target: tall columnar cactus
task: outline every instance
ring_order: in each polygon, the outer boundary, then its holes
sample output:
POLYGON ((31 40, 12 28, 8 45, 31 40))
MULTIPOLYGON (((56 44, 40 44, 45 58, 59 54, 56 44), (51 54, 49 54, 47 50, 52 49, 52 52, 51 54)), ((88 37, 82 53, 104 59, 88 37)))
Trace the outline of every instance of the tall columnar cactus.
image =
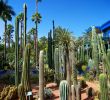
POLYGON ((27 22, 27 7, 25 3, 24 6, 24 48, 26 45, 26 34, 27 22))
POLYGON ((97 78, 98 80, 99 72, 99 67, 98 60, 99 62, 98 55, 98 51, 97 38, 96 30, 94 26, 92 28, 92 54, 94 62, 94 66, 96 67, 97 74, 97 78))
POLYGON ((48 62, 49 68, 50 68, 54 67, 52 65, 52 34, 51 36, 52 32, 51 30, 48 34, 48 62))
POLYGON ((24 88, 22 84, 19 84, 18 89, 18 95, 20 100, 26 100, 26 98, 24 88))
POLYGON ((76 100, 76 94, 75 85, 72 85, 71 88, 72 96, 72 100, 76 100))
POLYGON ((64 80, 60 82, 60 88, 59 86, 60 94, 60 100, 69 100, 69 85, 67 81, 65 80, 64 80))
POLYGON ((19 73, 19 69, 18 71, 19 64, 18 66, 19 53, 18 55, 19 51, 19 22, 17 17, 16 16, 15 25, 15 84, 18 88, 19 80, 19 75, 18 77, 19 73))
POLYGON ((109 52, 108 50, 107 55, 103 55, 103 62, 105 69, 106 67, 107 73, 108 74, 110 75, 110 50, 109 52))
POLYGON ((40 100, 44 100, 44 60, 43 51, 40 51, 39 60, 39 96, 40 100))
POLYGON ((55 45, 55 40, 54 42, 55 38, 55 27, 54 20, 52 21, 53 25, 53 32, 52 45, 52 66, 55 70, 54 61, 54 57, 55 45))
POLYGON ((100 86, 101 95, 99 96, 101 96, 100 99, 103 100, 109 100, 108 95, 108 89, 107 82, 107 78, 106 74, 100 74, 99 78, 100 86))
POLYGON ((55 72, 55 82, 58 83, 60 82, 58 82, 59 80, 59 52, 58 48, 55 48, 54 56, 54 60, 55 72))
POLYGON ((76 87, 76 100, 81 100, 81 87, 79 83, 78 84, 76 87))
POLYGON ((31 91, 30 81, 29 77, 30 75, 29 74, 30 60, 30 44, 27 44, 25 48, 24 55, 24 60, 23 64, 22 75, 21 84, 23 85, 25 92, 31 91))

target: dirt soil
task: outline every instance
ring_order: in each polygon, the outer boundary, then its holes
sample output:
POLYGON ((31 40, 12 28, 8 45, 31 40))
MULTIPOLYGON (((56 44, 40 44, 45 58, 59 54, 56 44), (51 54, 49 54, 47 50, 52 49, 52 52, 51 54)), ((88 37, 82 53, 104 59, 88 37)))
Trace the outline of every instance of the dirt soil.
MULTIPOLYGON (((50 99, 47 100, 61 100, 59 98, 60 92, 59 94, 59 89, 55 83, 49 83, 45 86, 52 89, 53 93, 53 97, 50 99)), ((97 82, 86 82, 88 86, 88 87, 92 87, 95 91, 98 91, 99 87, 97 82)), ((38 98, 38 94, 39 86, 33 85, 32 86, 32 91, 35 98, 38 98), (36 94, 37 94, 37 95, 36 96, 36 94)), ((94 100, 92 99, 87 99, 86 90, 88 88, 86 88, 82 91, 81 96, 81 100, 94 100)))

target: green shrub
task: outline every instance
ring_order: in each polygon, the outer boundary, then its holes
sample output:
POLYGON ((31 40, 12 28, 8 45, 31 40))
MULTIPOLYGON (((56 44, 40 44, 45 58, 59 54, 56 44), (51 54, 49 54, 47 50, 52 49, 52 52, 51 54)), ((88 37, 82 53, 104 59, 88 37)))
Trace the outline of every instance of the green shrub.
POLYGON ((47 99, 51 98, 53 95, 52 90, 49 88, 45 88, 44 91, 44 98, 47 99))

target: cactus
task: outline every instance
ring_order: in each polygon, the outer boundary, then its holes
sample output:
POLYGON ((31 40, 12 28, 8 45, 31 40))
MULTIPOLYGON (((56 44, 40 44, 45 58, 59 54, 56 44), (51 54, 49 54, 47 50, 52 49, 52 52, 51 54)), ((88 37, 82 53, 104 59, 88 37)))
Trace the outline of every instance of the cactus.
POLYGON ((89 87, 86 92, 86 93, 89 99, 90 98, 92 97, 95 96, 95 92, 93 88, 91 87, 89 87))
POLYGON ((92 52, 94 63, 95 68, 96 67, 97 74, 97 78, 98 80, 99 73, 99 69, 98 60, 99 62, 98 55, 98 49, 97 40, 97 36, 96 31, 94 25, 92 28, 92 52))
POLYGON ((39 60, 39 96, 40 100, 44 100, 44 60, 43 51, 40 51, 39 60))
POLYGON ((23 7, 24 7, 24 48, 26 45, 26 30, 27 26, 26 28, 27 25, 26 21, 27 23, 27 5, 25 3, 23 7))
POLYGON ((16 17, 15 24, 15 84, 18 88, 18 82, 19 84, 18 80, 19 82, 19 78, 18 74, 19 76, 18 69, 19 66, 18 63, 19 56, 18 58, 19 49, 18 44, 19 46, 19 24, 18 17, 16 17))
POLYGON ((55 70, 54 61, 54 57, 55 45, 55 40, 54 42, 55 38, 55 29, 54 20, 52 21, 53 27, 53 32, 52 45, 52 66, 55 70))
POLYGON ((76 84, 76 100, 81 100, 81 87, 79 82, 77 86, 76 84))
POLYGON ((18 95, 20 100, 26 100, 26 98, 24 88, 22 84, 19 84, 18 89, 18 95))
POLYGON ((50 32, 48 34, 48 62, 49 68, 52 68, 52 36, 51 35, 52 31, 50 29, 50 32))
POLYGON ((76 100, 76 93, 75 86, 73 84, 71 87, 72 96, 72 100, 76 100))
POLYGON ((101 95, 99 96, 101 96, 100 99, 103 100, 109 100, 108 95, 108 89, 107 82, 107 78, 106 74, 100 74, 99 78, 100 86, 101 95))
POLYGON ((24 60, 23 64, 22 75, 21 84, 23 85, 25 92, 27 92, 31 90, 29 78, 29 73, 30 59, 30 44, 27 44, 25 48, 24 55, 24 60))
POLYGON ((55 48, 54 56, 54 60, 55 72, 55 81, 58 85, 59 84, 58 79, 59 81, 59 52, 58 48, 55 48))
POLYGON ((59 86, 60 94, 60 100, 69 100, 69 85, 67 81, 66 80, 62 80, 60 83, 60 88, 59 86))

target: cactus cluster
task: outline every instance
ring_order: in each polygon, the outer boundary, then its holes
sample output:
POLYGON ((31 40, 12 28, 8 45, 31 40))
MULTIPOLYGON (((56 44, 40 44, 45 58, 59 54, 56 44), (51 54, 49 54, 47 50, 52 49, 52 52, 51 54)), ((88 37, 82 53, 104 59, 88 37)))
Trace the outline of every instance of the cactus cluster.
POLYGON ((4 87, 4 88, 0 95, 0 100, 14 100, 18 98, 17 89, 17 87, 15 86, 6 86, 8 87, 4 87))
POLYGON ((107 78, 106 74, 100 74, 99 79, 100 85, 100 89, 101 95, 100 96, 100 100, 109 100, 108 95, 108 91, 107 78))

